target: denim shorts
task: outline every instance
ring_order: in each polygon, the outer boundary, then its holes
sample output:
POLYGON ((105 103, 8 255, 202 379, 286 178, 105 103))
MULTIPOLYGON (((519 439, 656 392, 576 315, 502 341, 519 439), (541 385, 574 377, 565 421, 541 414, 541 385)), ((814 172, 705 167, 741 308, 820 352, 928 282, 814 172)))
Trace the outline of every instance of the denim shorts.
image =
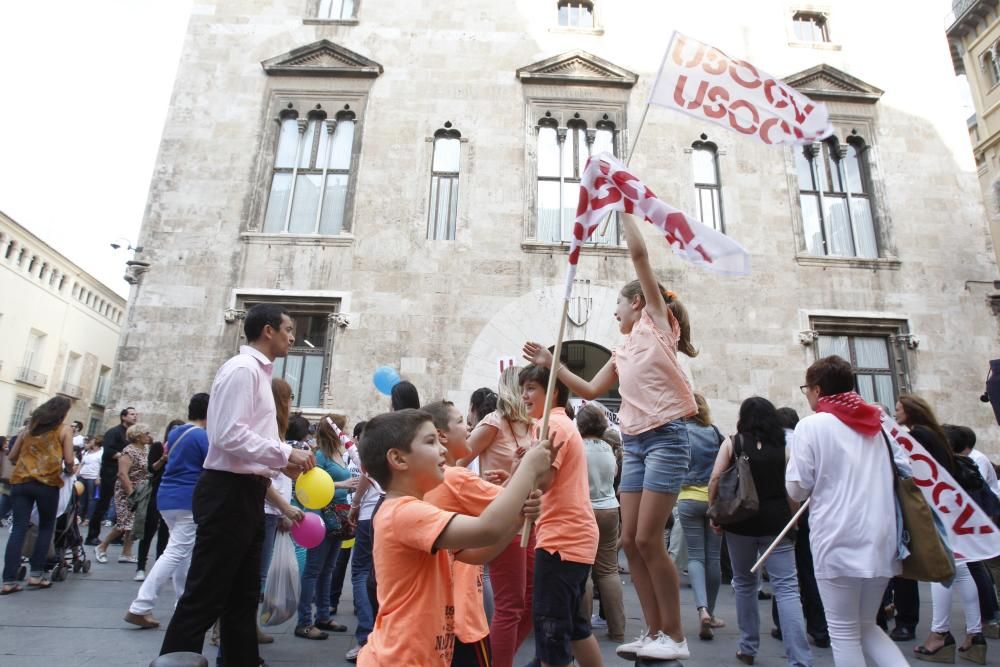
POLYGON ((637 435, 623 435, 624 450, 620 492, 625 493, 635 493, 645 490, 663 493, 678 494, 689 467, 690 459, 690 447, 686 419, 678 419, 637 435))

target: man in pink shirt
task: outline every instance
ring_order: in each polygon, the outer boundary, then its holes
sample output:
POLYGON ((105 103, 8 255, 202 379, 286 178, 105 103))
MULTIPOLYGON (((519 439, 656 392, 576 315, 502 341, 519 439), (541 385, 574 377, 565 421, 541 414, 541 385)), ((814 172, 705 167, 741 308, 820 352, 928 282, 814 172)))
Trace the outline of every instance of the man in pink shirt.
POLYGON ((219 618, 221 647, 227 665, 249 666, 263 664, 258 655, 255 615, 259 596, 261 548, 264 534, 264 495, 272 477, 282 469, 292 476, 316 465, 313 453, 290 448, 279 435, 271 386, 273 359, 286 356, 294 340, 294 323, 281 305, 259 304, 247 311, 244 328, 248 344, 220 368, 213 382, 206 429, 210 444, 203 471, 194 492, 192 509, 198 532, 184 594, 179 600, 161 646, 161 655, 178 652, 201 653, 205 632, 219 618))

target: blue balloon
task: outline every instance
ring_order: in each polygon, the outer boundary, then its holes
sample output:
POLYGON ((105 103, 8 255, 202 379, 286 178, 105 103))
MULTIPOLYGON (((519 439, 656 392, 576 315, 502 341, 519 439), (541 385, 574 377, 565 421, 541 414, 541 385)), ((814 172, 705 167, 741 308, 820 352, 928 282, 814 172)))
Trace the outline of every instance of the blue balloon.
POLYGON ((392 366, 380 366, 375 371, 373 375, 373 382, 377 390, 384 395, 389 396, 393 388, 401 379, 397 371, 392 366))

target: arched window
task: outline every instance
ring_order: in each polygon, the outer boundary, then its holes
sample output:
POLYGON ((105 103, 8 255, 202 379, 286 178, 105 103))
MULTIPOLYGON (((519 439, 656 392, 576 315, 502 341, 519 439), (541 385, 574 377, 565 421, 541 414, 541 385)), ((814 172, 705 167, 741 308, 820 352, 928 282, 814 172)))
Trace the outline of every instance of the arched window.
POLYGON ((795 153, 804 233, 807 252, 812 255, 869 258, 877 258, 879 254, 871 196, 870 176, 867 161, 868 147, 860 136, 853 135, 842 143, 834 136, 819 144, 796 148, 795 153))
POLYGON ((704 223, 719 231, 724 231, 723 215, 721 197, 721 184, 719 168, 717 147, 714 143, 706 141, 707 136, 702 134, 702 140, 694 142, 692 146, 692 159, 693 177, 696 193, 698 217, 704 223))
POLYGON ((461 136, 459 130, 452 128, 451 122, 446 122, 444 127, 435 132, 431 178, 427 236, 429 240, 454 240, 456 236, 461 136))
POLYGON ((585 28, 590 29, 594 27, 594 3, 587 0, 560 0, 557 4, 558 10, 558 24, 560 27, 581 28, 585 28))
POLYGON ((354 141, 355 115, 349 111, 341 111, 333 121, 321 113, 313 113, 306 119, 300 119, 295 112, 285 113, 280 120, 280 128, 269 200, 265 216, 264 231, 269 233, 318 234, 331 235, 340 233, 343 226, 354 141))
POLYGON ((988 82, 992 86, 997 85, 1000 81, 1000 61, 997 54, 997 44, 995 44, 982 53, 981 59, 982 67, 988 82))
MULTIPOLYGON (((577 112, 563 127, 549 114, 537 121, 537 226, 536 237, 539 242, 554 243, 570 242, 575 222, 581 177, 590 156, 603 152, 617 155, 617 127, 606 117, 597 121, 591 130, 577 112)), ((618 220, 615 214, 604 237, 599 235, 599 230, 590 238, 590 242, 605 245, 617 245, 619 241, 618 220)))

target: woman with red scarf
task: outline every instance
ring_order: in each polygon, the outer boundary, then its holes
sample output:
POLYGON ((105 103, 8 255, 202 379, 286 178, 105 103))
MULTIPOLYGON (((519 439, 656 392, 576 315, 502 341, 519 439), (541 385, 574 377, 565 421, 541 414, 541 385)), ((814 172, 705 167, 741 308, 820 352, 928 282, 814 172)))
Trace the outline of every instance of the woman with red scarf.
MULTIPOLYGON (((801 388, 815 414, 801 420, 795 430, 785 480, 789 496, 800 502, 810 497, 810 544, 814 557, 815 573, 828 623, 835 664, 842 667, 872 664, 882 667, 905 667, 908 663, 894 642, 874 623, 888 579, 902 570, 898 558, 892 461, 881 431, 880 409, 867 403, 855 392, 854 370, 849 362, 835 355, 816 361, 806 372, 805 384, 801 388)), ((897 446, 892 446, 894 460, 908 468, 907 458, 897 446)))

